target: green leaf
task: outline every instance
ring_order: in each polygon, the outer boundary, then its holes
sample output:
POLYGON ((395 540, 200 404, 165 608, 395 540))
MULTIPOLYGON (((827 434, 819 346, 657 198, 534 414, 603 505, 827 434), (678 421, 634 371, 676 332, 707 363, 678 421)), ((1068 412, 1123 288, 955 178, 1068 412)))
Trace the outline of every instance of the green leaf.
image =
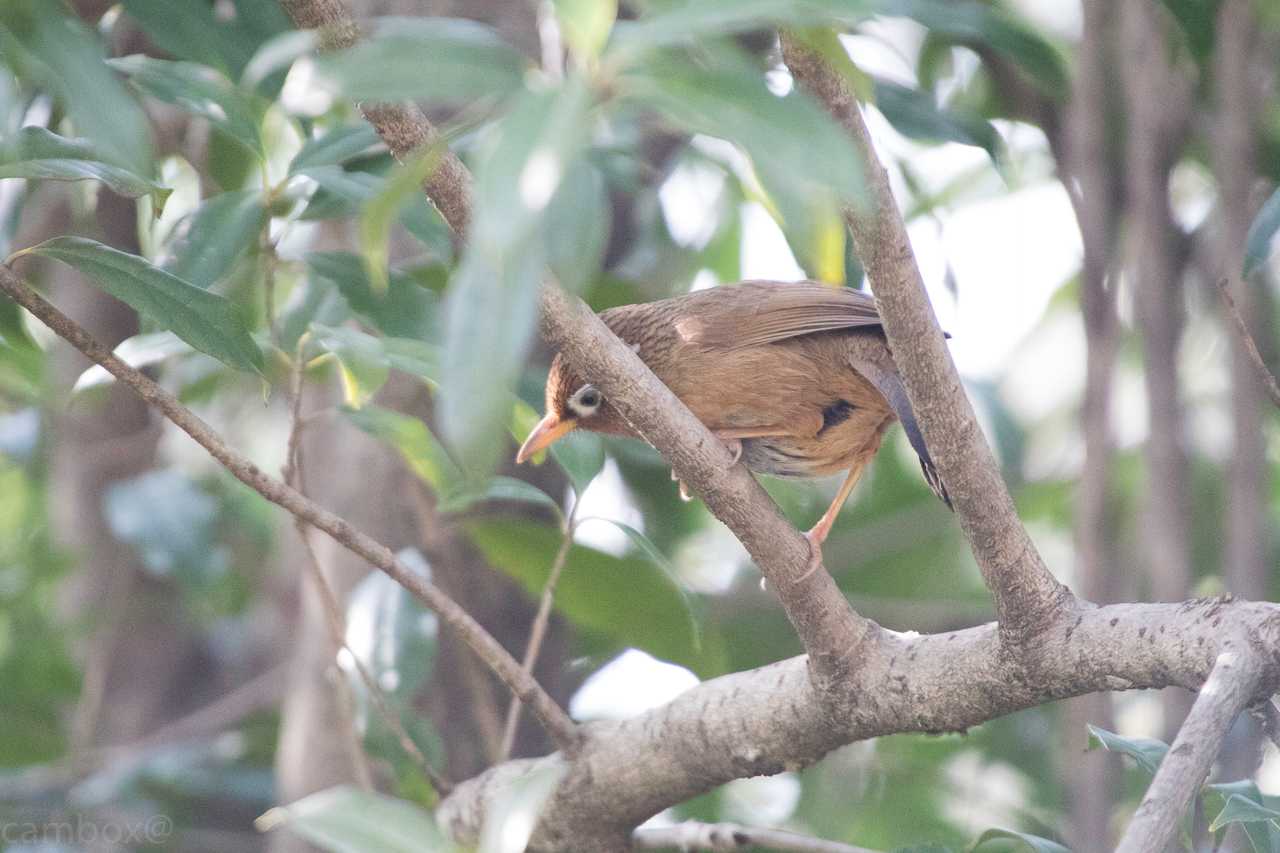
POLYGON ((231 303, 222 297, 194 286, 150 264, 144 259, 84 238, 58 237, 22 252, 53 258, 73 266, 91 278, 106 292, 128 304, 149 320, 172 332, 195 348, 234 368, 262 373, 264 364, 262 352, 238 318, 231 303))
POLYGON ((1267 261, 1270 255, 1273 237, 1280 228, 1280 190, 1276 190, 1267 200, 1251 224, 1247 236, 1242 275, 1246 278, 1250 276, 1267 261))
POLYGON ((347 125, 336 128, 320 136, 309 139, 294 158, 289 167, 289 175, 295 175, 309 168, 323 166, 340 165, 357 156, 365 153, 382 143, 376 132, 367 122, 356 125, 347 125))
POLYGON ((422 286, 413 276, 395 271, 390 273, 386 294, 376 294, 360 255, 344 252, 317 252, 306 255, 306 264, 313 275, 335 284, 354 312, 386 334, 413 339, 428 335, 433 331, 438 317, 438 298, 435 293, 422 286))
POLYGON ((450 853, 456 849, 444 836, 429 813, 406 801, 346 787, 335 787, 313 794, 287 806, 273 808, 254 822, 262 832, 284 827, 330 853, 450 853))
POLYGON ((1227 800, 1222 810, 1214 819, 1209 828, 1210 832, 1215 832, 1227 825, 1233 823, 1265 823, 1280 829, 1280 812, 1266 807, 1259 803, 1238 794, 1232 794, 1227 800))
POLYGON ((627 536, 630 541, 644 556, 674 579, 676 578, 675 568, 670 561, 644 534, 627 524, 610 518, 595 516, 578 520, 578 526, 588 521, 597 521, 609 523, 627 536))
POLYGON ((328 327, 313 322, 310 328, 318 344, 326 351, 332 354, 339 362, 345 402, 347 406, 356 409, 362 408, 385 383, 389 376, 389 363, 380 340, 355 329, 344 327, 328 327))
POLYGON ((505 96, 521 87, 528 64, 525 58, 489 28, 472 21, 442 18, 390 18, 378 19, 371 37, 346 50, 321 57, 317 63, 319 82, 351 100, 380 100, 423 99, 441 103, 461 104, 490 95, 505 96))
POLYGON ((134 86, 144 93, 205 119, 257 156, 260 161, 266 158, 260 127, 264 107, 254 96, 239 90, 222 74, 210 67, 193 63, 163 60, 138 55, 109 60, 109 65, 127 75, 134 86))
POLYGON ((961 44, 981 44, 989 46, 1021 67, 1044 94, 1059 100, 1065 99, 1071 88, 1065 63, 1059 51, 1032 28, 999 6, 965 0, 881 0, 880 12, 887 15, 899 15, 912 18, 937 35, 961 44))
POLYGON ((202 289, 207 289, 219 282, 231 271, 237 261, 247 250, 256 249, 259 237, 268 221, 261 191, 246 190, 219 194, 208 199, 197 208, 180 228, 162 266, 168 272, 202 289))
POLYGON ((850 26, 861 22, 876 10, 877 4, 855 0, 684 0, 633 22, 620 22, 616 27, 616 46, 610 52, 629 58, 641 52, 751 31, 779 27, 812 27, 834 22, 850 26))
POLYGON ((1003 140, 992 124, 975 114, 939 108, 931 94, 877 78, 875 82, 875 103, 885 117, 899 132, 908 137, 931 142, 956 142, 983 148, 995 163, 1002 160, 1003 140))
POLYGON ((559 89, 523 95, 503 121, 492 146, 477 168, 476 215, 467 252, 446 294, 439 417, 442 436, 476 473, 492 470, 502 446, 501 437, 510 411, 509 396, 531 338, 544 252, 539 230, 545 210, 585 144, 590 93, 582 79, 573 77, 559 89))
POLYGON ((582 158, 569 171, 547 209, 543 227, 548 264, 559 283, 572 292, 582 292, 600 273, 610 231, 611 208, 604 179, 599 170, 582 158))
POLYGON ((216 16, 212 5, 199 2, 173 2, 169 0, 123 0, 124 9, 142 28, 158 48, 179 58, 215 67, 229 76, 237 76, 252 55, 253 45, 245 39, 239 38, 216 16))
POLYGON ((670 54, 659 55, 618 84, 621 90, 660 112, 688 131, 719 136, 736 144, 749 155, 754 171, 767 194, 766 205, 779 221, 810 275, 839 282, 844 272, 844 228, 839 209, 844 204, 861 202, 862 181, 858 157, 847 134, 804 92, 794 91, 782 98, 774 95, 738 51, 725 48, 715 51, 714 60, 699 67, 670 54))
POLYGON ((439 348, 433 345, 419 340, 399 338, 387 338, 382 341, 389 362, 392 367, 422 379, 432 388, 437 387, 439 383, 440 363, 440 355, 439 348))
MULTIPOLYGON (((1222 813, 1230 797, 1237 796, 1268 808, 1275 804, 1276 798, 1263 795, 1252 780, 1246 779, 1234 782, 1206 785, 1201 795, 1205 815, 1213 821, 1215 828, 1211 830, 1218 836, 1219 845, 1227 829, 1231 824, 1224 822, 1219 826, 1215 818, 1222 813)), ((1280 825, 1273 821, 1262 822, 1242 822, 1237 825, 1248 839, 1255 853, 1275 853, 1280 850, 1280 825)))
POLYGON ((993 841, 1016 841, 1018 847, 1037 853, 1072 853, 1068 848, 1056 842, 1037 836, 1026 833, 1003 829, 992 829, 983 833, 970 849, 971 853, 993 841))
MULTIPOLYGON (((672 578, 642 557, 617 557, 580 545, 572 545, 555 596, 555 607, 575 624, 607 635, 622 645, 634 646, 666 660, 685 663, 694 659, 698 635, 688 600, 672 578)), ((500 521, 477 521, 464 524, 472 539, 490 563, 515 578, 533 597, 541 594, 563 534, 549 525, 504 518, 500 521)))
POLYGON ((78 19, 65 13, 63 4, 39 0, 10 0, 0 4, 0 53, 22 78, 33 82, 36 88, 51 92, 69 116, 77 135, 94 141, 110 160, 141 176, 152 176, 155 168, 149 122, 142 108, 104 63, 102 41, 78 19))
POLYGON ((559 517, 562 513, 559 503, 539 488, 527 482, 507 476, 494 476, 481 491, 461 493, 439 503, 437 507, 441 513, 457 513, 469 508, 479 502, 494 501, 521 502, 551 508, 559 517))
POLYGON ((410 162, 392 172, 377 193, 366 201, 359 222, 359 244, 373 290, 380 296, 386 293, 388 285, 388 263, 390 231, 403 209, 411 200, 421 199, 421 185, 438 167, 444 153, 438 144, 414 154, 410 162))
POLYGON ((554 0, 554 6, 562 34, 570 49, 582 61, 591 60, 598 56, 608 38, 617 15, 617 0, 554 0))
POLYGON ((494 796, 480 832, 478 853, 512 853, 525 850, 536 826, 543 808, 567 772, 567 765, 562 763, 552 766, 538 768, 513 779, 494 796))
MULTIPOLYGON (((386 187, 389 179, 360 171, 347 171, 337 166, 312 166, 298 173, 316 181, 322 189, 350 205, 360 207, 375 199, 386 187)), ((422 194, 415 194, 400 213, 400 220, 407 230, 421 241, 438 256, 446 260, 451 257, 450 232, 438 211, 422 194)), ((350 215, 351 210, 341 208, 327 212, 324 217, 304 214, 303 218, 331 218, 350 215)))
POLYGON ((344 408, 343 412, 349 420, 362 430, 385 442, 400 452, 414 474, 427 484, 438 497, 445 499, 465 489, 466 479, 463 472, 421 420, 376 406, 367 406, 357 410, 344 408))
POLYGON ((41 127, 24 127, 7 139, 0 142, 0 178, 48 179, 69 181, 88 180, 100 181, 116 193, 128 197, 153 195, 158 206, 162 205, 171 191, 122 166, 114 165, 108 155, 92 140, 59 136, 41 127))
POLYGON ((1089 748, 1100 746, 1109 751, 1120 752, 1133 758, 1139 767, 1149 774, 1154 775, 1168 750, 1168 745, 1156 739, 1137 737, 1127 738, 1089 724, 1087 728, 1090 736, 1089 748))
POLYGON ((575 492, 580 498, 590 483, 602 470, 605 460, 603 443, 599 435, 580 429, 571 432, 551 445, 550 452, 557 463, 569 477, 575 492))

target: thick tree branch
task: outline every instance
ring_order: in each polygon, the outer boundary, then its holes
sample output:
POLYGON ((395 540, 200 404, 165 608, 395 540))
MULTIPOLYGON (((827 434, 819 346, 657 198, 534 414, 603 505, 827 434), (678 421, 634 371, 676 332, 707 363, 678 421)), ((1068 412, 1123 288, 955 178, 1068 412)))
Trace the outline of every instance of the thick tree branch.
POLYGON ((866 848, 816 838, 787 831, 745 826, 728 823, 711 824, 694 821, 689 821, 672 826, 637 829, 632 838, 636 849, 676 849, 682 851, 704 850, 709 851, 733 851, 759 847, 791 853, 876 853, 866 848))
POLYGON ((91 360, 95 361, 190 436, 231 473, 259 494, 325 533, 396 580, 427 607, 439 615, 522 701, 527 702, 561 748, 571 747, 576 739, 576 727, 572 720, 503 647, 490 634, 445 593, 401 562, 389 549, 353 527, 349 522, 322 508, 288 486, 264 473, 250 460, 228 446, 214 430, 150 378, 122 361, 63 313, 34 291, 7 266, 0 265, 0 289, 91 360))
MULTIPOLYGON (((581 375, 589 376, 641 436, 664 454, 674 471, 739 538, 772 586, 810 656, 815 678, 823 691, 843 681, 860 655, 860 647, 875 626, 855 613, 828 573, 809 571, 811 550, 807 541, 786 520, 767 494, 742 465, 733 465, 728 451, 687 408, 585 304, 550 283, 543 287, 540 308, 543 334, 581 375)), ((422 144, 438 138, 438 133, 418 109, 394 104, 363 108, 366 116, 397 158, 404 159, 422 144)), ((446 154, 444 163, 423 186, 462 243, 471 218, 470 173, 453 154, 446 154)), ((299 27, 320 28, 323 48, 349 47, 359 34, 342 0, 285 0, 284 7, 299 27)))
POLYGON ((1126 830, 1116 853, 1142 853, 1164 850, 1177 834, 1182 818, 1208 774, 1229 729, 1240 712, 1255 699, 1262 673, 1260 662, 1250 648, 1242 654, 1236 651, 1225 651, 1219 654, 1211 672, 1126 830))
MULTIPOLYGON (((1034 680, 1026 678, 1027 666, 1008 655, 994 623, 946 634, 919 636, 880 630, 865 647, 863 661, 843 687, 855 711, 844 724, 833 723, 809 682, 803 657, 707 681, 668 704, 633 719, 588 725, 580 753, 569 763, 564 781, 545 807, 532 850, 625 850, 630 830, 659 811, 735 778, 804 768, 840 745, 892 733, 961 731, 1004 714, 1091 691, 1200 686, 1223 651, 1260 668, 1251 702, 1268 697, 1280 675, 1280 606, 1222 598, 1171 604, 1127 604, 1079 609, 1072 619, 1043 634, 1031 654, 1034 680)), ((461 841, 476 838, 484 813, 512 780, 540 768, 563 765, 565 759, 558 755, 539 759, 508 762, 458 785, 439 811, 440 822, 461 841)))
POLYGON ((798 83, 818 98, 851 136, 861 156, 861 165, 870 198, 867 210, 851 207, 845 212, 857 254, 866 269, 879 306, 889 344, 920 426, 987 584, 992 591, 1003 636, 1016 646, 1027 642, 1071 606, 1071 593, 1052 577, 1022 525, 993 456, 978 425, 930 303, 888 177, 875 152, 860 109, 848 82, 820 57, 785 33, 782 37, 783 57, 798 83))

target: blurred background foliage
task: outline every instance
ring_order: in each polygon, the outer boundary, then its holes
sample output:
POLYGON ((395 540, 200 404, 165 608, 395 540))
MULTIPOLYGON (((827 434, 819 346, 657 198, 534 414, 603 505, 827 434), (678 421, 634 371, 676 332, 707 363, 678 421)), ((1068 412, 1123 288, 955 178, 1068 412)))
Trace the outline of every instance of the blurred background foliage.
MULTIPOLYGON (((1149 58, 1126 48, 1136 24, 1104 3, 771 0, 353 3, 370 37, 351 51, 320 58, 273 1, 6 0, 0 15, 0 245, 25 275, 130 363, 146 369, 268 471, 282 468, 291 431, 305 426, 300 485, 427 571, 519 656, 543 585, 570 531, 539 678, 580 718, 633 715, 704 679, 797 655, 800 645, 742 549, 699 503, 682 503, 659 455, 637 442, 576 435, 536 468, 514 469, 513 449, 538 417, 548 356, 535 339, 535 290, 547 271, 598 309, 756 277, 820 279, 837 286, 866 287, 839 211, 864 200, 851 144, 815 102, 793 88, 772 33, 786 25, 840 69, 863 99, 954 353, 1025 520, 1058 576, 1097 601, 1225 592, 1276 597, 1277 429, 1234 351, 1212 284, 1229 275, 1266 357, 1275 362, 1271 249, 1280 201, 1263 202, 1280 173, 1280 104, 1274 91, 1280 12, 1269 0, 1138 0, 1174 97, 1140 78, 1149 58), (414 98, 475 173, 475 214, 465 248, 418 190, 442 149, 397 166, 353 104, 414 98), (1152 263, 1136 247, 1152 214, 1167 233, 1156 299, 1174 317, 1167 359, 1151 348, 1142 302, 1152 263), (1186 573, 1168 582, 1152 543, 1171 544, 1148 516, 1154 495, 1172 495, 1186 573), (1174 418, 1146 404, 1155 374, 1173 376, 1174 418), (301 426, 291 423, 288 385, 296 368, 306 389, 301 426), (1146 145, 1166 157, 1144 173, 1134 155, 1146 145), (1156 187, 1156 214, 1141 206, 1141 179, 1156 187), (1100 395, 1102 419, 1080 419, 1090 393, 1100 395), (1168 434, 1179 453, 1160 458, 1149 447, 1168 434)), ((402 589, 316 538, 317 560, 344 604, 345 647, 337 654, 291 523, 5 300, 0 326, 0 825, 85 818, 96 826, 131 826, 166 815, 169 831, 122 843, 9 844, 7 849, 295 850, 364 836, 364 849, 400 849, 376 832, 400 825, 429 847, 431 790, 419 761, 461 780, 495 760, 508 698, 402 589), (258 826, 292 820, 299 834, 257 832, 254 817, 301 799, 258 826), (339 788, 370 784, 406 803, 339 788), (373 696, 351 662, 358 657, 379 689, 373 696)), ((1183 698, 1125 694, 1028 710, 961 735, 897 736, 849 746, 806 771, 730 784, 666 815, 783 826, 880 849, 1052 849, 1050 838, 1084 851, 1106 847, 1144 789, 1143 749, 1177 727, 1183 698), (1088 721, 1104 745, 1139 760, 1086 753, 1088 721)), ((858 610, 896 631, 943 632, 989 620, 990 602, 954 519, 930 494, 896 430, 826 545, 827 565, 858 610)), ((1269 850, 1280 767, 1246 720, 1233 733, 1218 781, 1254 780, 1207 792, 1194 840, 1237 794, 1243 830, 1225 843, 1269 850)), ((837 484, 770 481, 765 486, 796 525, 811 525, 837 484)), ((515 753, 544 753, 542 734, 525 720, 515 753)), ((517 795, 512 810, 537 808, 535 789, 517 795)))

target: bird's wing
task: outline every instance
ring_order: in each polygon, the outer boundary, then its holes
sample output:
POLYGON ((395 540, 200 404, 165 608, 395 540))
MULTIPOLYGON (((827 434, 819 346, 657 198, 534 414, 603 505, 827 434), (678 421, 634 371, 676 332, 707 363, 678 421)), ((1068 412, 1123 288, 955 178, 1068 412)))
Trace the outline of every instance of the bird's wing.
POLYGON ((796 283, 746 282, 732 286, 714 288, 693 295, 699 304, 689 301, 689 308, 676 321, 676 328, 684 341, 711 348, 736 349, 762 345, 811 333, 881 325, 873 297, 868 293, 805 281, 796 283))
POLYGON ((932 460, 913 412, 900 376, 895 372, 873 362, 858 359, 851 362, 854 368, 876 386, 888 402, 900 421, 912 447, 917 453, 925 480, 935 495, 945 503, 948 508, 953 508, 949 495, 932 460))

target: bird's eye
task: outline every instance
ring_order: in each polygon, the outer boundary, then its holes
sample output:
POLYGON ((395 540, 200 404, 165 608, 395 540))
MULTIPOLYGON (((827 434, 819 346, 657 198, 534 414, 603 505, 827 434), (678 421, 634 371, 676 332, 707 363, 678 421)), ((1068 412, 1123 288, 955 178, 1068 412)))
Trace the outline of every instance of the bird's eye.
POLYGON ((570 400, 570 406, 578 416, 587 416, 593 414, 603 402, 603 398, 599 391, 592 385, 584 385, 570 400))

